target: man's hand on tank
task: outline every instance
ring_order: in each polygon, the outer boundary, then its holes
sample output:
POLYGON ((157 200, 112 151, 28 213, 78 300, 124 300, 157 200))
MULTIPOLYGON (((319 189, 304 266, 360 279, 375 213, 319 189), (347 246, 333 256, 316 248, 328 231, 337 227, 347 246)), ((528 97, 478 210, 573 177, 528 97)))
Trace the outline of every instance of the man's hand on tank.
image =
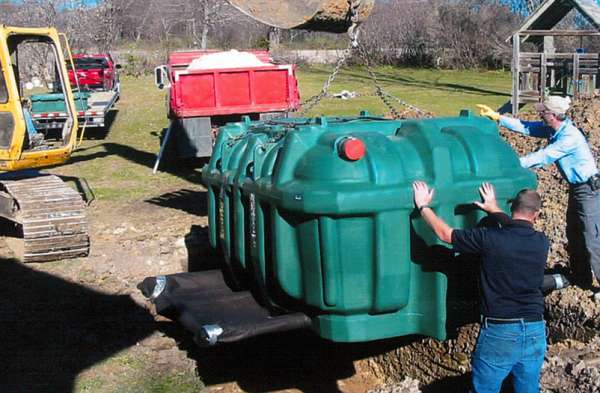
POLYGON ((492 184, 487 182, 483 182, 479 188, 479 192, 484 202, 476 201, 473 203, 483 210, 489 213, 501 212, 502 210, 498 207, 496 198, 496 194, 495 189, 492 184))
POLYGON ((479 110, 479 114, 480 116, 484 116, 490 118, 491 120, 498 121, 500 118, 500 114, 497 112, 491 109, 489 106, 481 104, 477 104, 476 106, 479 110))
POLYGON ((422 181, 415 181, 412 186, 413 188, 414 201, 416 208, 420 209, 425 206, 429 205, 433 198, 435 190, 432 188, 430 189, 426 183, 422 181))

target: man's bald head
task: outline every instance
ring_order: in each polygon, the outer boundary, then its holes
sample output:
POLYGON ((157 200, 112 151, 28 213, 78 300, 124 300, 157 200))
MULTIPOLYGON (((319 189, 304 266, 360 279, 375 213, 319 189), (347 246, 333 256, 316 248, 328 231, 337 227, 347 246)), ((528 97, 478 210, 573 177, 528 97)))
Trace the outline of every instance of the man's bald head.
POLYGON ((512 201, 511 210, 512 213, 529 214, 529 215, 537 213, 541 210, 542 206, 542 201, 540 196, 535 190, 527 189, 522 189, 516 196, 512 201))

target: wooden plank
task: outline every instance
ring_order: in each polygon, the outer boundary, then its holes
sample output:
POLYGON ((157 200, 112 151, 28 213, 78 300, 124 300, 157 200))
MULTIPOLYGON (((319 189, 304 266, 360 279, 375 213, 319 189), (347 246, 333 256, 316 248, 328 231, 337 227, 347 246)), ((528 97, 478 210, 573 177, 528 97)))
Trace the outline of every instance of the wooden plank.
POLYGON ((537 103, 540 101, 540 97, 520 97, 520 102, 525 103, 537 103))
POLYGON ((521 73, 538 73, 541 71, 541 67, 522 66, 521 69, 521 73))
POLYGON ((534 66, 538 66, 541 64, 541 60, 538 58, 529 58, 525 59, 521 58, 519 61, 519 64, 527 66, 528 65, 534 66))
POLYGON ((520 65, 519 61, 520 55, 520 41, 518 33, 513 35, 512 44, 513 44, 512 75, 512 95, 511 99, 512 109, 512 114, 515 115, 518 113, 519 107, 519 97, 520 65))
MULTIPOLYGON (((554 59, 572 59, 573 52, 566 53, 562 52, 560 53, 554 53, 550 54, 550 53, 546 54, 546 58, 549 60, 554 59)), ((580 58, 591 59, 598 59, 599 55, 598 53, 586 53, 584 54, 579 54, 580 58)), ((532 58, 540 55, 540 52, 521 52, 519 57, 527 57, 531 56, 532 58)))
POLYGON ((579 64, 579 55, 580 54, 577 53, 573 54, 573 74, 572 78, 573 88, 573 96, 576 98, 580 97, 579 96, 579 64))
POLYGON ((540 65, 541 63, 540 56, 536 57, 538 58, 522 58, 522 56, 519 60, 519 63, 523 65, 529 65, 527 64, 534 65, 540 65))
POLYGON ((600 36, 600 32, 596 30, 524 30, 519 33, 520 36, 600 36))
POLYGON ((579 71, 582 72, 585 70, 585 73, 591 74, 595 73, 599 73, 598 72, 599 67, 596 65, 597 66, 593 65, 580 64, 579 67, 579 71))
POLYGON ((546 61, 546 56, 543 52, 541 59, 542 65, 540 73, 540 76, 538 88, 540 96, 544 97, 545 93, 547 84, 546 80, 547 78, 547 70, 545 65, 546 61))
POLYGON ((521 92, 521 96, 539 96, 539 91, 537 90, 522 90, 521 92))

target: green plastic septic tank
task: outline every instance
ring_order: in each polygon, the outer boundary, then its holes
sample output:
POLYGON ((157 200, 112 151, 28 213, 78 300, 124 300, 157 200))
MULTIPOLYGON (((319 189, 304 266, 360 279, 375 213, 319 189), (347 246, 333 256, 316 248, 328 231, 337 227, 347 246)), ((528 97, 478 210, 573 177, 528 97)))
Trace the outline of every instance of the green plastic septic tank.
POLYGON ((458 117, 417 120, 392 120, 370 116, 364 112, 359 117, 324 117, 312 119, 293 118, 262 122, 231 123, 221 128, 209 164, 203 168, 203 180, 207 186, 210 245, 223 252, 225 269, 231 274, 233 286, 253 289, 262 304, 287 310, 304 312, 312 318, 312 328, 321 337, 340 342, 359 342, 412 334, 445 338, 447 277, 441 272, 425 268, 418 259, 419 247, 451 247, 439 240, 414 210, 411 182, 421 179, 437 189, 432 208, 454 228, 474 227, 485 214, 471 206, 479 197, 477 190, 482 181, 491 181, 496 188, 498 200, 507 211, 508 202, 520 189, 536 187, 535 176, 520 166, 518 158, 509 145, 500 138, 496 124, 484 117, 475 117, 468 111, 462 111, 458 117))

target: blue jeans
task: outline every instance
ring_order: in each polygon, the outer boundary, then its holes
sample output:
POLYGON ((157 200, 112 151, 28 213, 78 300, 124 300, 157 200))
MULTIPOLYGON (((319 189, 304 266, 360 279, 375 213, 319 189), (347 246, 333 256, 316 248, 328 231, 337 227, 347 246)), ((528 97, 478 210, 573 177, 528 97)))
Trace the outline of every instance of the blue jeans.
POLYGON ((544 321, 534 322, 518 322, 506 324, 497 324, 489 323, 483 320, 480 332, 472 359, 472 392, 479 393, 499 393, 503 380, 512 373, 514 393, 539 393, 540 389, 539 385, 541 370, 546 349, 546 333, 544 321))

